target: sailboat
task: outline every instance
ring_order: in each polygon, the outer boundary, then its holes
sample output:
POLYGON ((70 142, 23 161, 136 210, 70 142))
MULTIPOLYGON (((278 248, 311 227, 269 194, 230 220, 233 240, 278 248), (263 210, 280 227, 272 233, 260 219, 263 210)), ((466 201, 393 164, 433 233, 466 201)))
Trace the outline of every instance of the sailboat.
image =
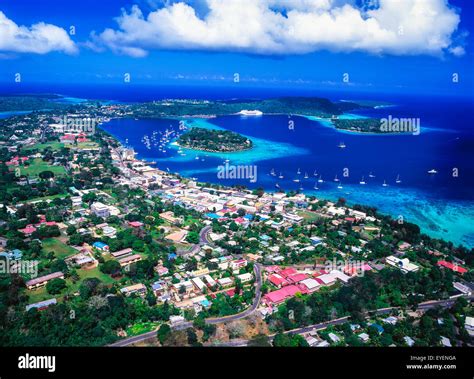
POLYGON ((317 171, 316 173, 316 169, 313 174, 315 177, 318 176, 317 171))
POLYGON ((439 172, 435 169, 432 169, 428 171, 428 174, 436 174, 439 172))
POLYGON ((360 182, 361 185, 365 185, 366 183, 364 179, 364 178, 363 176, 360 182))
POLYGON ((294 178, 296 179, 292 179, 294 180, 292 181, 297 183, 301 181, 300 180, 299 178, 294 178))
POLYGON ((337 177, 337 175, 336 173, 334 180, 334 182, 339 182, 340 181, 337 177))
POLYGON ((280 189, 280 186, 277 182, 275 185, 276 188, 280 189))
POLYGON ((271 176, 276 176, 275 169, 274 171, 273 167, 270 173, 271 176))
POLYGON ((301 173, 300 168, 298 168, 297 173, 297 175, 300 175, 301 173))
POLYGON ((342 143, 339 143, 338 147, 342 149, 347 147, 346 146, 344 143, 345 142, 340 142, 342 143))
POLYGON ((389 185, 385 182, 387 181, 385 179, 382 185, 383 187, 387 187, 389 185))
POLYGON ((337 187, 339 189, 343 189, 342 183, 339 183, 337 187))
POLYGON ((322 175, 321 174, 318 180, 319 183, 323 183, 322 175))
POLYGON ((301 184, 299 190, 302 191, 304 190, 303 186, 301 184))
POLYGON ((402 183, 401 182, 400 175, 397 175, 396 182, 398 184, 402 183))
POLYGON ((284 177, 280 171, 279 178, 279 179, 283 179, 284 177))
POLYGON ((306 171, 304 177, 306 179, 310 178, 309 177, 307 173, 306 171))
POLYGON ((375 175, 372 174, 372 172, 370 172, 369 175, 370 178, 375 178, 375 175))
POLYGON ((317 184, 316 182, 313 188, 316 190, 318 190, 319 189, 317 185, 317 184))

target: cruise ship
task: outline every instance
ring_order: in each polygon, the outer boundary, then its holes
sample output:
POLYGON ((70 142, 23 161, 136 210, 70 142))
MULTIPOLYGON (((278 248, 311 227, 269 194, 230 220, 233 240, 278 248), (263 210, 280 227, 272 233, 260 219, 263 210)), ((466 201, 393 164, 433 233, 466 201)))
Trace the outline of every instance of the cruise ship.
POLYGON ((263 115, 263 112, 258 110, 241 110, 238 114, 246 116, 259 116, 263 115))

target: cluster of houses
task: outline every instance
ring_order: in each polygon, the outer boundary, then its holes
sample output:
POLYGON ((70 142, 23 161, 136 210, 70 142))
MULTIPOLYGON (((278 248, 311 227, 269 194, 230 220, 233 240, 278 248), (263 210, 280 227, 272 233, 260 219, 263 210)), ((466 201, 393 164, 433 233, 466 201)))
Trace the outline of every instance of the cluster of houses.
POLYGON ((278 289, 269 292, 264 295, 262 299, 264 306, 260 312, 265 315, 274 310, 276 306, 294 296, 298 293, 303 294, 313 293, 323 286, 331 286, 339 282, 346 283, 350 280, 351 276, 347 275, 341 271, 337 270, 332 270, 329 272, 324 270, 299 272, 293 267, 282 268, 278 266, 265 266, 266 279, 271 286, 278 289))
MULTIPOLYGON (((184 309, 193 309, 197 312, 212 305, 212 300, 216 297, 218 293, 223 293, 232 297, 235 293, 235 282, 238 278, 243 285, 252 284, 254 278, 253 274, 248 272, 240 273, 241 267, 246 267, 247 263, 246 259, 233 259, 229 256, 227 257, 221 257, 219 269, 213 270, 203 267, 193 271, 187 271, 182 267, 178 267, 179 271, 170 276, 169 270, 159 262, 155 269, 161 279, 149 285, 158 302, 162 302, 169 301, 179 308, 184 309), (230 277, 225 275, 221 268, 225 270, 230 268, 234 274, 230 277)), ((133 294, 144 297, 148 291, 147 285, 140 283, 124 287, 120 290, 125 296, 129 296, 133 294)))

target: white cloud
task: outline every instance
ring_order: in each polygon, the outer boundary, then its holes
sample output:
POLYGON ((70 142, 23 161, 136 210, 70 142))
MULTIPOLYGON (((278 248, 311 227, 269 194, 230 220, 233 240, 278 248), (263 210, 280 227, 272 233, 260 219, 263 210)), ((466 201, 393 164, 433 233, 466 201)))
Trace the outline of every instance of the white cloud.
POLYGON ((106 47, 117 53, 143 58, 151 49, 174 49, 224 51, 236 51, 254 54, 302 54, 320 50, 343 51, 362 51, 377 54, 412 55, 419 54, 440 55, 446 52, 458 55, 463 51, 463 47, 454 45, 452 40, 460 21, 459 13, 444 0, 366 0, 361 7, 354 6, 355 1, 331 0, 206 0, 208 12, 201 18, 192 6, 183 2, 166 2, 164 6, 144 15, 138 6, 133 6, 130 12, 123 11, 117 19, 118 29, 107 29, 98 35, 92 34, 92 43, 97 47, 106 47))
POLYGON ((0 11, 0 51, 7 52, 44 54, 54 51, 61 51, 69 54, 73 54, 77 52, 77 48, 64 29, 54 25, 41 22, 35 24, 30 27, 17 25, 14 21, 10 20, 4 13, 0 11))

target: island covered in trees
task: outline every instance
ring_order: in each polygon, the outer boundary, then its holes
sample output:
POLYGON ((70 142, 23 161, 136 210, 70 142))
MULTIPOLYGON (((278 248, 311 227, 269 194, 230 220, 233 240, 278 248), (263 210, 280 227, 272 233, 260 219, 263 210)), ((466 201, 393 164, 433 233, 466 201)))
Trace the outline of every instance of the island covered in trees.
POLYGON ((220 130, 208 129, 196 127, 193 127, 178 138, 177 142, 180 146, 196 150, 201 150, 211 152, 233 152, 247 150, 253 147, 252 141, 246 137, 234 132, 226 130, 220 130))

